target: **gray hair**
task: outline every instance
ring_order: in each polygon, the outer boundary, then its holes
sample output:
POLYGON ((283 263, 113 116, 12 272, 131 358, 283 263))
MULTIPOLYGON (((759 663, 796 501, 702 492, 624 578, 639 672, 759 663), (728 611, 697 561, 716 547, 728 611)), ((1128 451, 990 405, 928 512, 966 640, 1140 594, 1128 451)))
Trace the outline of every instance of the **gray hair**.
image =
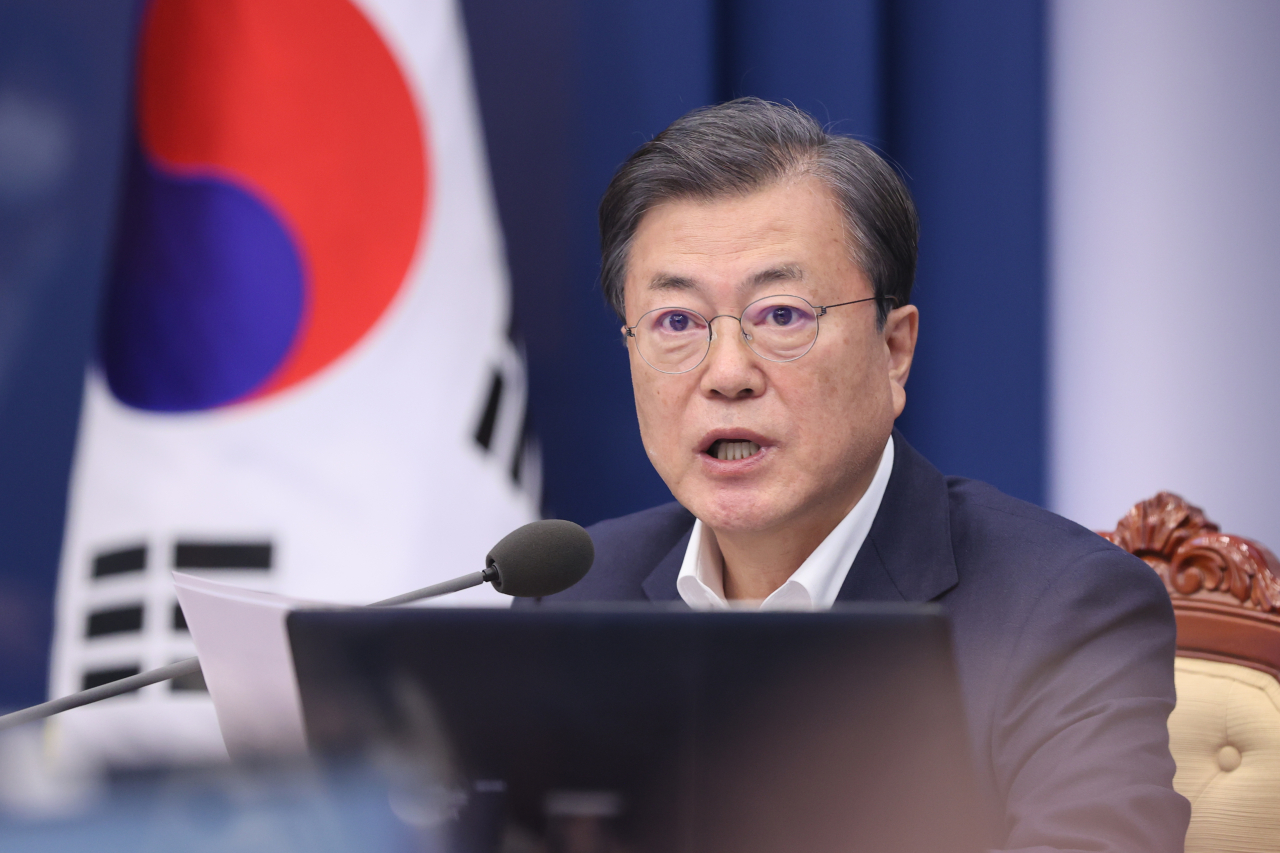
POLYGON ((895 170, 867 145, 850 137, 827 133, 810 115, 797 108, 753 98, 743 98, 691 111, 633 153, 614 175, 602 199, 599 211, 602 259, 601 283, 606 300, 626 323, 623 294, 628 256, 639 222, 650 209, 665 202, 680 199, 712 199, 750 193, 789 176, 812 174, 827 185, 844 213, 853 259, 872 283, 877 300, 877 321, 882 327, 890 307, 909 304, 915 271, 918 239, 918 215, 907 188, 895 170))

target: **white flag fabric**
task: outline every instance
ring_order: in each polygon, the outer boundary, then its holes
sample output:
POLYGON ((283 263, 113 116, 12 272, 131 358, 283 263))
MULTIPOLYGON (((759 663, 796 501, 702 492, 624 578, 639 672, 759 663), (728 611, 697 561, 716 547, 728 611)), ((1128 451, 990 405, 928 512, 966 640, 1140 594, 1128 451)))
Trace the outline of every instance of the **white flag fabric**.
MULTIPOLYGON (((116 263, 105 303, 100 357, 87 375, 58 592, 50 694, 57 696, 194 654, 169 574, 172 569, 293 596, 356 604, 377 600, 483 567, 485 552, 506 532, 537 517, 538 455, 524 436, 524 363, 508 338, 510 296, 461 23, 452 0, 157 0, 146 7, 139 48, 137 144, 126 193, 116 263)), ((198 684, 161 684, 55 717, 50 741, 65 759, 123 763, 224 758, 212 705, 198 684)), ((441 602, 502 605, 507 601, 485 586, 441 602)))

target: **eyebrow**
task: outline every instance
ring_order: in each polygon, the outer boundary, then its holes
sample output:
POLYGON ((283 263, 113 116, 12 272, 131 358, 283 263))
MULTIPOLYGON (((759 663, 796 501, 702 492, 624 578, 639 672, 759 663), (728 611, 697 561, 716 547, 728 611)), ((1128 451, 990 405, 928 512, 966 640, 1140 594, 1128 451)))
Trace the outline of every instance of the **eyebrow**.
POLYGON ((687 277, 668 274, 664 273, 660 273, 653 278, 649 285, 649 290, 691 290, 696 288, 696 284, 693 279, 687 277))
POLYGON ((805 277, 802 268, 795 264, 785 264, 755 273, 744 282, 740 289, 744 291, 751 290, 766 284, 784 281, 790 282, 795 281, 802 281, 805 277))
MULTIPOLYGON (((796 264, 785 264, 755 273, 746 279, 738 288, 742 291, 750 291, 764 285, 782 281, 800 281, 805 278, 803 270, 796 264)), ((649 289, 653 291, 672 290, 692 290, 697 288, 696 280, 683 276, 661 273, 650 280, 649 289)))

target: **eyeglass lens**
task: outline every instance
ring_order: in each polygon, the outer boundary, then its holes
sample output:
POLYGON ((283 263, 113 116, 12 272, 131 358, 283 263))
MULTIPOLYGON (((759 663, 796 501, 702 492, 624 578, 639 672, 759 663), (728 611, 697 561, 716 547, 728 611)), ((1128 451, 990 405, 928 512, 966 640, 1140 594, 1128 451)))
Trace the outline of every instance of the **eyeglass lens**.
MULTIPOLYGON (((760 357, 777 362, 793 361, 809 351, 818 337, 818 313, 811 304, 799 297, 780 295, 763 298, 748 305, 740 319, 741 331, 748 346, 760 357)), ((678 307, 664 307, 649 312, 642 316, 634 328, 637 347, 644 360, 653 367, 666 373, 681 373, 693 369, 705 358, 711 343, 710 322, 698 312, 678 307)), ((729 315, 718 319, 733 320, 729 315)))

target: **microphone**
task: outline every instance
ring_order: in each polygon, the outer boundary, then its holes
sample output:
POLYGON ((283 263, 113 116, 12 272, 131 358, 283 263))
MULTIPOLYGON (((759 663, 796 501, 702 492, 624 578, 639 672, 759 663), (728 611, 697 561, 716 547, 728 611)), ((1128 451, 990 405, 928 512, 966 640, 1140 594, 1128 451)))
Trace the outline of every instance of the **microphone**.
MULTIPOLYGON (((511 532, 496 544, 486 556, 486 569, 367 605, 371 607, 393 606, 455 592, 489 582, 498 591, 514 597, 539 597, 554 594, 573 586, 588 572, 594 560, 594 545, 588 533, 580 526, 570 521, 550 519, 529 523, 511 532)), ((0 716, 0 731, 159 682, 198 672, 200 668, 198 657, 188 659, 0 716)))
POLYGON ((594 545, 589 535, 580 525, 564 520, 544 520, 525 525, 508 534, 493 547, 486 558, 486 572, 496 572, 497 578, 487 578, 498 592, 517 597, 540 597, 554 594, 573 586, 585 576, 594 562, 594 545))
POLYGON ((527 524, 511 532, 496 544, 486 556, 486 569, 425 588, 373 603, 367 606, 392 606, 458 591, 490 582, 495 590, 514 597, 539 597, 554 594, 573 586, 588 572, 594 560, 594 546, 590 537, 582 527, 570 521, 550 519, 527 524))

